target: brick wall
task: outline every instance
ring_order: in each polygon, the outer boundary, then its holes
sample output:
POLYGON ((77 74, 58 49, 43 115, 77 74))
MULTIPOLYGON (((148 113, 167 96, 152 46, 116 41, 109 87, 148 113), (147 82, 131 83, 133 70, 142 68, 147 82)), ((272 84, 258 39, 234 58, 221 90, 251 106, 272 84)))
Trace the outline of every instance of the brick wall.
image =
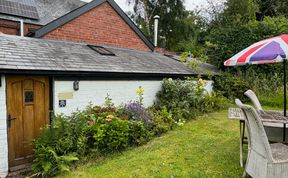
POLYGON ((104 45, 109 45, 146 51, 151 51, 147 46, 141 39, 129 26, 117 13, 109 4, 106 2, 89 11, 75 19, 52 31, 43 37, 47 39, 52 39, 68 41, 81 42, 93 44, 104 45))
MULTIPOLYGON (((1 32, 5 34, 12 35, 20 35, 20 22, 12 21, 11 21, 0 19, 0 32, 1 32)), ((30 32, 39 28, 41 27, 38 25, 30 24, 26 24, 25 22, 24 27, 24 34, 26 35, 30 32)))
POLYGON ((6 176, 8 172, 8 153, 7 136, 7 132, 6 113, 6 101, 5 80, 4 76, 0 76, 2 84, 2 85, 0 88, 0 176, 1 178, 6 176))

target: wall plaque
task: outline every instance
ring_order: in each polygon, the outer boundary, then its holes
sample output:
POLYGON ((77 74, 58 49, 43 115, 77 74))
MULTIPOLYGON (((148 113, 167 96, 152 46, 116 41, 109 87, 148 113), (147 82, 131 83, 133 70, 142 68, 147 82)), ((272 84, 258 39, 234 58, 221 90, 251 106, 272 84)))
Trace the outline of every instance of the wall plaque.
POLYGON ((59 100, 73 99, 73 92, 61 92, 63 93, 59 93, 58 96, 59 100))
POLYGON ((59 107, 61 108, 66 107, 66 100, 59 100, 59 107))

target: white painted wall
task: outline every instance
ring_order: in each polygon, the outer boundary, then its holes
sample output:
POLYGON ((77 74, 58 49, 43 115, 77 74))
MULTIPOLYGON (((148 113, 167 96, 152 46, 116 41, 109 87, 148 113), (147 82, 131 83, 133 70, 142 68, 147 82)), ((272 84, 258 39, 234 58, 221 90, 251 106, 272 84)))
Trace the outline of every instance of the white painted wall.
MULTIPOLYGON (((100 105, 104 104, 106 95, 109 94, 115 104, 118 105, 125 103, 132 100, 136 100, 138 96, 137 97, 136 90, 141 86, 144 90, 144 106, 151 106, 156 98, 156 94, 161 88, 161 81, 125 81, 79 81, 79 90, 74 92, 73 87, 73 81, 57 81, 57 79, 54 83, 54 110, 56 114, 61 114, 70 115, 74 111, 78 109, 84 109, 88 104, 90 102, 95 105, 100 105), (59 107, 59 93, 73 93, 73 99, 66 99, 66 107, 62 108, 59 107)), ((206 87, 206 91, 211 92, 212 90, 212 82, 208 80, 206 87)))
POLYGON ((213 81, 207 81, 206 85, 205 86, 205 90, 209 93, 211 93, 213 90, 213 81))
POLYGON ((118 105, 125 103, 131 100, 136 100, 138 96, 137 97, 136 90, 141 86, 144 90, 144 106, 151 106, 155 98, 156 94, 161 88, 161 81, 115 81, 111 81, 79 81, 79 90, 74 92, 73 87, 73 81, 55 81, 54 86, 54 110, 56 114, 62 113, 66 115, 70 114, 77 109, 83 109, 87 106, 89 102, 91 102, 96 105, 100 105, 104 104, 107 93, 109 94, 115 104, 118 105), (68 93, 73 92, 73 99, 67 99, 66 103, 67 103, 66 107, 62 108, 59 107, 59 93, 68 93))
POLYGON ((7 113, 6 106, 6 93, 5 78, 2 74, 1 79, 2 85, 0 88, 0 177, 6 177, 6 176, 8 172, 8 151, 7 134, 6 111, 7 113))

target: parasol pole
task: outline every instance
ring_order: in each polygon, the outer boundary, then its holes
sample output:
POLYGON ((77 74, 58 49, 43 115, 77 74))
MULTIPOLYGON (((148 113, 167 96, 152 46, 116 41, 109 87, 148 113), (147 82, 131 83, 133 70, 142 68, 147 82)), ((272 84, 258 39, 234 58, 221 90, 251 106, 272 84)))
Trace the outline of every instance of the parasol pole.
POLYGON ((284 59, 283 62, 284 78, 284 116, 287 116, 286 109, 286 59, 284 59))
MULTIPOLYGON (((286 110, 286 59, 284 59, 283 62, 284 82, 284 117, 288 116, 287 115, 286 110)), ((286 123, 284 123, 283 126, 284 126, 283 129, 283 142, 287 141, 286 140, 286 123)))

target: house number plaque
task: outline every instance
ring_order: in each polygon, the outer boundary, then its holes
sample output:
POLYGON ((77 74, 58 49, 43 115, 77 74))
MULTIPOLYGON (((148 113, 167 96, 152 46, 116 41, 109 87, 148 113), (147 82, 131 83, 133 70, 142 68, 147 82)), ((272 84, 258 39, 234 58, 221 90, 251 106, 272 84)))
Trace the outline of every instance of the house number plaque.
POLYGON ((66 107, 66 100, 59 100, 59 107, 61 108, 66 107))

